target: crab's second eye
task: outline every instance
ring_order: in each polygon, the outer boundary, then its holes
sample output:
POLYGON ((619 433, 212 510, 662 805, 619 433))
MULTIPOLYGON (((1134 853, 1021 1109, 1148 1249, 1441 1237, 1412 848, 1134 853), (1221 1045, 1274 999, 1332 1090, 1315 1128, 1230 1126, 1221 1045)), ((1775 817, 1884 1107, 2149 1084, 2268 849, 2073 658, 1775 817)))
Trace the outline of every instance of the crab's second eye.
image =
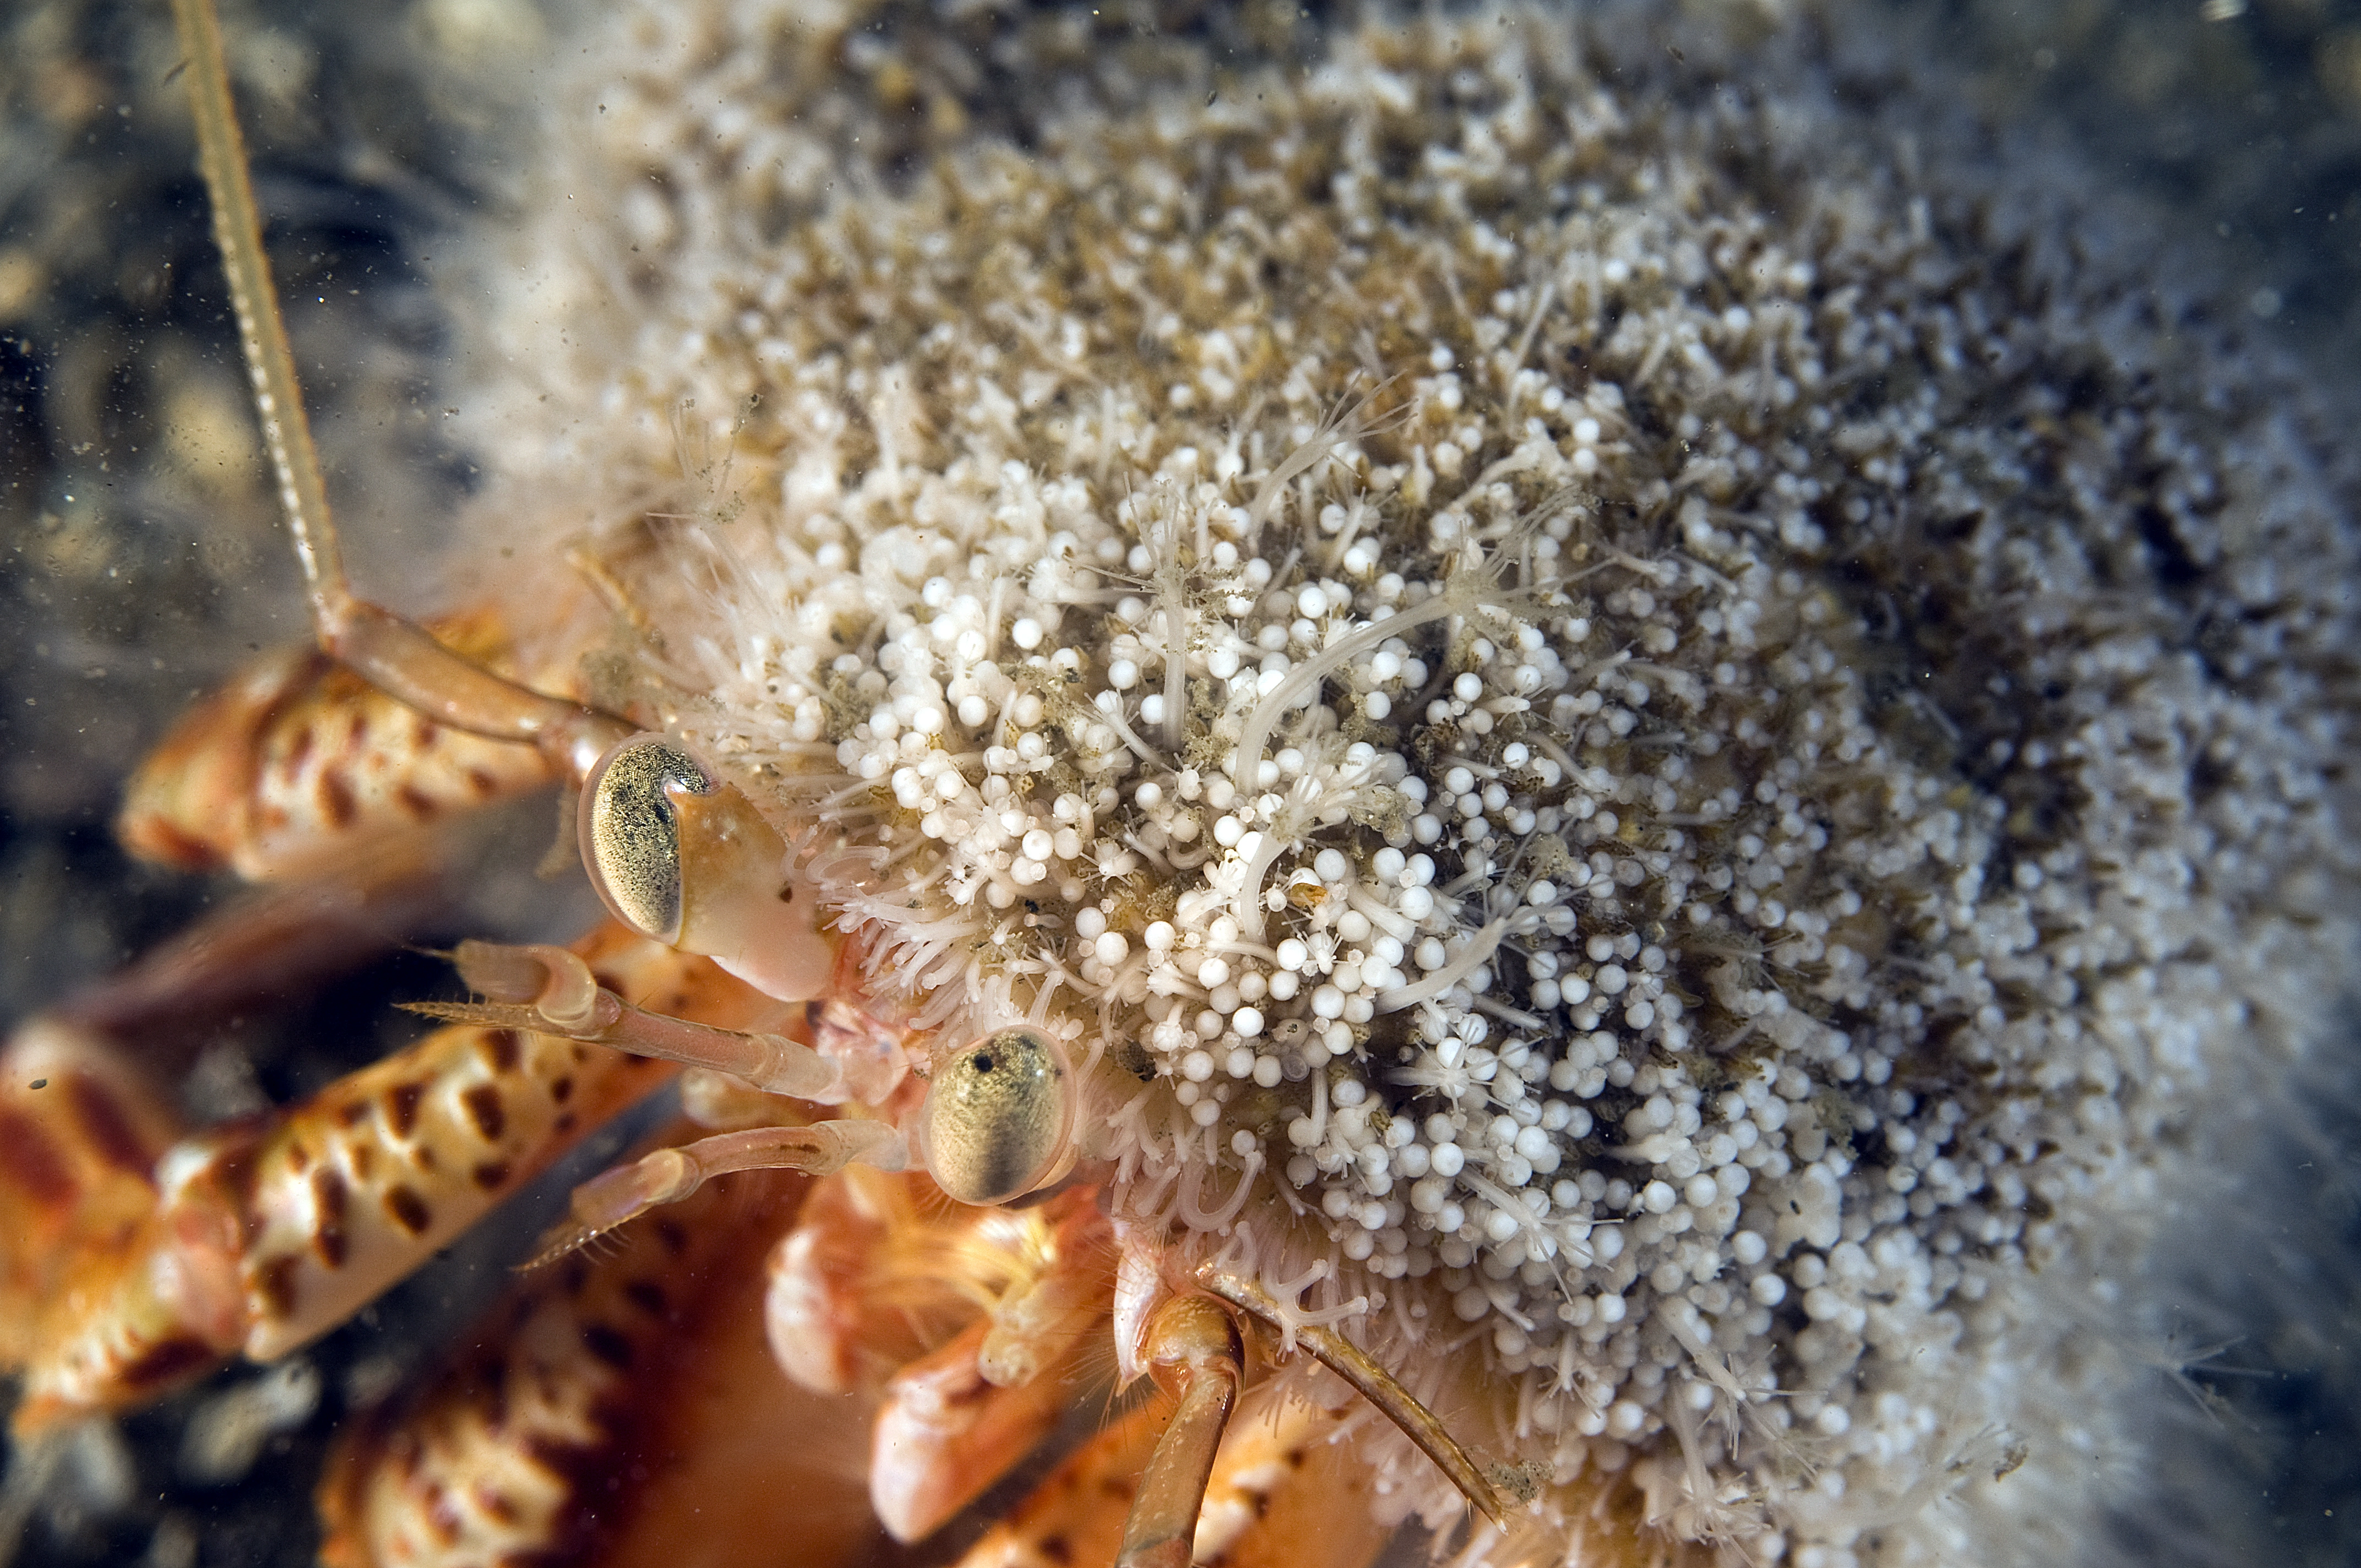
POLYGON ((741 791, 664 735, 642 734, 614 746, 593 771, 583 788, 577 828, 584 863, 600 896, 619 919, 658 942, 712 957, 725 968, 781 1001, 810 1000, 826 991, 833 958, 818 928, 817 901, 789 882, 785 844, 741 791))
POLYGON ((1061 1050, 1036 1030, 1010 1027, 948 1055, 937 1063, 922 1117, 927 1165, 938 1186, 953 1200, 976 1205, 1002 1202, 1042 1187, 1060 1174, 1071 1153, 1071 1086, 1061 1050))
POLYGON ((640 736, 613 748, 591 774, 583 794, 578 834, 585 862, 595 886, 618 917, 650 938, 671 945, 680 938, 684 907, 679 817, 674 792, 697 795, 710 793, 715 784, 693 757, 658 737, 640 736))

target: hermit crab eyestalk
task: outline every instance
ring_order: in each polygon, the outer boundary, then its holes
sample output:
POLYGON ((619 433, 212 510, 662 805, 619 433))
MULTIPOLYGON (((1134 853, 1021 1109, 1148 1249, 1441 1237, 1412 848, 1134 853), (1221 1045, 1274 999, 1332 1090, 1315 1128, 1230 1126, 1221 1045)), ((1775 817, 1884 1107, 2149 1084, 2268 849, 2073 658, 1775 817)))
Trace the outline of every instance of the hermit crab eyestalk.
POLYGON ((1073 1164, 1074 1087, 1062 1048, 1037 1030, 1012 1026, 940 1057, 918 1122, 921 1156, 939 1188, 956 1201, 980 1205, 1004 1202, 1051 1185, 1073 1164))
POLYGON ((666 736, 644 732, 615 745, 588 774, 581 795, 577 830, 582 857, 592 883, 616 918, 644 935, 679 949, 710 956, 724 968, 780 1001, 806 1001, 825 994, 831 968, 829 943, 817 927, 818 903, 788 876, 786 844, 741 792, 666 736))

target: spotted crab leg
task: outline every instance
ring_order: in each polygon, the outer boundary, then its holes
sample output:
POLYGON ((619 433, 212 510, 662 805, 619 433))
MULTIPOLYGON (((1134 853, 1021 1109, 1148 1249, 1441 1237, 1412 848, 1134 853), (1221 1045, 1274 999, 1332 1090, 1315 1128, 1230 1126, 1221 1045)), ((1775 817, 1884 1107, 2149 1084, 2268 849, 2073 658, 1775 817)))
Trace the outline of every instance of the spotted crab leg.
MULTIPOLYGON (((550 784, 559 773, 533 747, 473 735, 440 723, 378 690, 313 649, 294 649, 263 655, 183 717, 134 773, 117 819, 117 835, 130 850, 156 862, 195 872, 227 869, 250 881, 280 881, 339 867, 357 852, 550 784)), ((511 656, 507 636, 489 614, 475 613, 438 620, 435 631, 459 652, 494 667, 506 665, 511 656)))
POLYGON ((470 1337, 471 1347, 416 1395, 339 1437, 319 1494, 328 1530, 320 1555, 330 1568, 596 1561, 608 1568, 741 1562, 757 1543, 793 1541, 795 1561, 820 1567, 869 1556, 881 1539, 857 1467, 843 1464, 842 1431, 866 1416, 862 1400, 806 1391, 773 1365, 763 1333, 762 1274, 744 1263, 804 1202, 809 1179, 776 1172, 708 1190, 636 1229, 620 1248, 577 1255, 527 1276, 470 1337))
MULTIPOLYGON (((41 1291, 42 1307, 21 1349, 24 1392, 16 1418, 19 1431, 149 1398, 236 1353, 269 1360, 326 1332, 423 1263, 600 1122, 665 1080, 666 1066, 543 1035, 472 1025, 440 1029, 403 1052, 347 1077, 305 1103, 259 1122, 200 1133, 165 1149, 135 1177, 155 1135, 126 1116, 51 1120, 41 1129, 60 1160, 112 1173, 69 1212, 74 1221, 41 1291)), ((623 992, 673 1011, 742 1016, 760 1003, 709 965, 607 927, 580 945, 581 957, 623 992)))
MULTIPOLYGON (((598 981, 582 958, 562 948, 463 942, 455 956, 463 978, 497 1001, 481 1003, 418 1003, 412 1010, 447 1021, 534 1030, 647 1058, 674 1061, 727 1075, 757 1091, 810 1101, 842 1101, 851 1097, 845 1067, 872 1068, 876 1058, 851 1042, 842 1061, 779 1034, 728 1029, 635 1007, 598 981)), ((684 1201, 719 1175, 755 1170, 791 1170, 812 1176, 829 1176, 857 1160, 890 1172, 908 1164, 907 1147, 900 1132, 886 1121, 850 1119, 743 1128, 653 1153, 608 1171, 575 1190, 571 1217, 545 1238, 538 1260, 547 1261, 658 1206, 684 1201)), ((826 1026, 832 1014, 824 1007, 806 1012, 825 1047, 851 1033, 826 1026)), ((899 1080, 898 1057, 894 1077, 878 1086, 888 1094, 899 1080)))

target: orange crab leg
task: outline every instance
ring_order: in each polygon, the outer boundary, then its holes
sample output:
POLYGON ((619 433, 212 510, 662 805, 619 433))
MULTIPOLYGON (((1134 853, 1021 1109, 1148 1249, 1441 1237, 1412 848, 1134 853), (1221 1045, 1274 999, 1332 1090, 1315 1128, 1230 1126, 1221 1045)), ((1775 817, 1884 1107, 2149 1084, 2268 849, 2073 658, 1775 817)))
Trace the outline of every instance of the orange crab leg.
POLYGON ((6 1234, 0 1237, 0 1371, 21 1366, 35 1354, 51 1317, 74 1283, 73 1261, 93 1245, 105 1248, 139 1226, 155 1209, 154 1164, 181 1131, 177 1117, 102 1037, 57 1019, 38 1019, 22 1025, 0 1055, 0 1212, 8 1216, 6 1234))
MULTIPOLYGON (((1298 1325, 1291 1332, 1296 1343, 1356 1391, 1427 1455, 1484 1519, 1497 1526, 1504 1523, 1504 1507, 1497 1490, 1440 1420, 1365 1352, 1334 1330, 1322 1325, 1298 1325)), ((1195 1271, 1200 1286, 1265 1324, 1279 1325, 1286 1319, 1268 1292, 1251 1279, 1208 1264, 1195 1271)))
POLYGON ((1390 1541, 1394 1530, 1378 1521, 1372 1475, 1347 1444, 1334 1441, 1340 1416, 1292 1392, 1272 1387, 1272 1398, 1257 1406, 1251 1398, 1231 1423, 1210 1478, 1195 1527, 1193 1560, 1231 1568, 1367 1568, 1390 1541))
MULTIPOLYGON (((1230 1568, 1367 1568, 1395 1533, 1378 1520, 1372 1507, 1373 1477, 1347 1445, 1333 1441, 1339 1417, 1294 1393, 1275 1387, 1247 1395, 1216 1453, 1195 1523, 1191 1561, 1230 1568)), ((1125 1519, 1174 1403, 1159 1396, 1123 1415, 1068 1456, 1027 1498, 988 1530, 955 1568, 1057 1568, 1113 1563, 1121 1549, 1125 1519)))
POLYGON ((977 1362, 989 1324, 980 1320, 941 1348, 906 1367, 886 1385, 886 1400, 872 1431, 871 1503, 890 1534, 906 1544, 928 1536, 997 1480, 1006 1468, 1029 1453, 1055 1428, 1070 1394, 1056 1376, 1008 1389, 985 1379, 977 1362))
POLYGON ((862 1390, 873 1397, 893 1369, 915 1359, 975 1308, 973 1297, 952 1288, 939 1272, 915 1292, 895 1278, 896 1254, 925 1227, 917 1215, 924 1180, 855 1167, 818 1184, 791 1231, 774 1247, 767 1264, 764 1312, 774 1355, 785 1373, 803 1387, 834 1396, 862 1390))
POLYGON ((1189 1568, 1202 1503, 1217 1451, 1237 1396, 1243 1375, 1244 1347, 1236 1326, 1226 1310, 1207 1298, 1191 1294, 1173 1297, 1159 1306, 1148 1325, 1147 1350, 1151 1376, 1178 1404, 1147 1468, 1123 1532, 1118 1568, 1189 1568))
MULTIPOLYGON (((353 846, 426 826, 547 785, 558 773, 535 748, 478 736, 434 721, 309 649, 267 654, 181 718, 132 777, 117 822, 118 836, 135 854, 187 871, 231 870, 250 880, 277 880, 315 870, 353 846)), ((436 630, 464 654, 493 663, 506 659, 506 640, 489 615, 438 621, 436 630)))
POLYGON ((879 1540, 856 1464, 847 1464, 840 1433, 866 1419, 862 1402, 803 1391, 770 1364, 763 1331, 760 1275, 742 1264, 796 1207, 810 1183, 793 1175, 772 1173, 709 1190, 635 1230, 620 1250, 599 1257, 579 1255, 529 1277, 478 1330, 469 1349, 419 1397, 339 1440, 319 1494, 328 1530, 321 1558, 330 1568, 596 1560, 604 1568, 730 1568, 768 1542, 793 1541, 794 1561, 819 1565, 844 1561, 879 1540))
POLYGON ((722 1134, 653 1152, 638 1160, 609 1170, 575 1189, 569 1215, 544 1238, 537 1257, 546 1260, 566 1254, 655 1208, 686 1201, 720 1175, 763 1170, 792 1171, 811 1176, 829 1176, 857 1159, 891 1170, 902 1168, 900 1135, 881 1121, 844 1120, 797 1126, 760 1127, 722 1134))
POLYGON ((1122 1544, 1124 1518, 1170 1414, 1170 1401, 1152 1398, 1120 1417, 1064 1459, 1015 1509, 994 1523, 959 1562, 955 1568, 1057 1568, 1069 1564, 1094 1565, 1113 1562, 1122 1544))
POLYGON ((1068 1383, 1086 1343, 1106 1320, 1114 1291, 1110 1239, 1093 1191, 1076 1189, 1043 1205, 1038 1219, 994 1214, 988 1223, 1040 1226, 1028 1245, 1043 1251, 984 1318, 889 1379, 873 1434, 870 1495, 879 1518, 898 1541, 914 1541, 933 1531, 1030 1453, 1052 1431, 1073 1393, 1068 1383))
MULTIPOLYGON (((83 1231, 36 1328, 16 1420, 19 1431, 152 1397, 235 1352, 267 1360, 321 1334, 417 1266, 587 1132, 668 1078, 671 1068, 553 1037, 503 1029, 464 1026, 436 1031, 407 1051, 350 1076, 305 1104, 258 1124, 199 1134, 162 1155, 146 1213, 108 1232, 83 1231)), ((609 928, 586 940, 582 956, 619 990, 674 1011, 732 1016, 762 1003, 709 965, 609 928)))

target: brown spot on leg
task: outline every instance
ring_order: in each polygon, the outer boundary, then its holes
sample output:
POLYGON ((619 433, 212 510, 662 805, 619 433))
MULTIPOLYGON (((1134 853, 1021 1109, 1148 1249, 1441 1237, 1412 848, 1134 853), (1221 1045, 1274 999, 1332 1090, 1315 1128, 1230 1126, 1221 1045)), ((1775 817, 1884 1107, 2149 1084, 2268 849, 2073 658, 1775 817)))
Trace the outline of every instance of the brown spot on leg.
POLYGON ((553 1102, 564 1106, 570 1099, 575 1088, 575 1082, 571 1076, 560 1076, 550 1084, 549 1092, 553 1102))
POLYGON ((295 1278, 298 1260, 292 1256, 281 1256, 269 1261, 254 1273, 253 1288, 261 1300, 267 1315, 277 1321, 293 1317, 296 1306, 295 1278))
POLYGON ((488 1143, 498 1143, 505 1128, 505 1112, 500 1091, 492 1085, 479 1083, 466 1090, 461 1096, 462 1106, 481 1138, 488 1143))
POLYGON ((479 1189, 488 1191, 496 1190, 507 1181, 511 1173, 510 1164, 500 1161, 478 1163, 471 1171, 471 1179, 479 1189))
POLYGON ((365 1101, 354 1101, 337 1107, 334 1113, 338 1125, 347 1129, 357 1126, 368 1116, 368 1103, 365 1101))
POLYGON ((147 1347, 120 1369, 120 1384, 126 1390, 158 1391, 218 1362, 221 1354, 195 1337, 173 1337, 147 1347))
POLYGON ((116 1168, 145 1178, 151 1171, 156 1155, 141 1139, 111 1094, 99 1083, 78 1073, 66 1076, 63 1086, 86 1139, 102 1158, 116 1168))
POLYGON ((320 775, 317 789, 320 808, 324 817, 332 828, 340 830, 349 829, 357 818, 357 806, 350 785, 335 771, 324 771, 320 775))
POLYGON ((505 1075, 514 1072, 522 1060, 522 1040, 516 1030, 503 1029, 486 1030, 478 1040, 477 1050, 479 1058, 495 1074, 505 1075))
POLYGON ((324 1167, 313 1174, 311 1183, 316 1210, 311 1245, 324 1265, 332 1270, 342 1267, 348 1251, 345 1224, 348 1193, 344 1179, 332 1168, 324 1167))
POLYGON ((383 1201, 385 1210, 394 1223, 408 1234, 414 1237, 424 1234, 432 1224, 432 1210, 423 1196, 407 1185, 399 1185, 388 1191, 383 1201))
POLYGON ((441 813, 441 807, 433 798, 412 784, 404 783, 398 787, 395 793, 396 802, 406 816, 422 824, 434 820, 441 813))
POLYGON ((584 1324, 581 1335, 585 1348, 594 1358, 620 1371, 628 1369, 633 1358, 633 1349, 628 1336, 605 1324, 591 1322, 584 1324))
POLYGON ((1038 1547, 1040 1555, 1049 1562, 1062 1565, 1073 1562, 1073 1549, 1071 1541, 1063 1533, 1055 1533, 1040 1541, 1038 1547))
POLYGON ((386 1092, 382 1102, 389 1127, 395 1136, 406 1140, 412 1135, 416 1124, 418 1109, 428 1086, 423 1081, 412 1080, 395 1085, 386 1092))
POLYGON ((499 792, 499 782, 493 775, 479 766, 470 766, 465 771, 464 777, 469 791, 479 800, 489 800, 499 792))
POLYGON ((635 1280, 624 1287, 624 1295, 635 1305, 653 1317, 661 1318, 664 1315, 667 1306, 666 1297, 661 1286, 651 1280, 635 1280))
POLYGON ((80 1191, 69 1164, 38 1119, 13 1109, 0 1109, 0 1173, 38 1204, 60 1207, 71 1201, 80 1191))

